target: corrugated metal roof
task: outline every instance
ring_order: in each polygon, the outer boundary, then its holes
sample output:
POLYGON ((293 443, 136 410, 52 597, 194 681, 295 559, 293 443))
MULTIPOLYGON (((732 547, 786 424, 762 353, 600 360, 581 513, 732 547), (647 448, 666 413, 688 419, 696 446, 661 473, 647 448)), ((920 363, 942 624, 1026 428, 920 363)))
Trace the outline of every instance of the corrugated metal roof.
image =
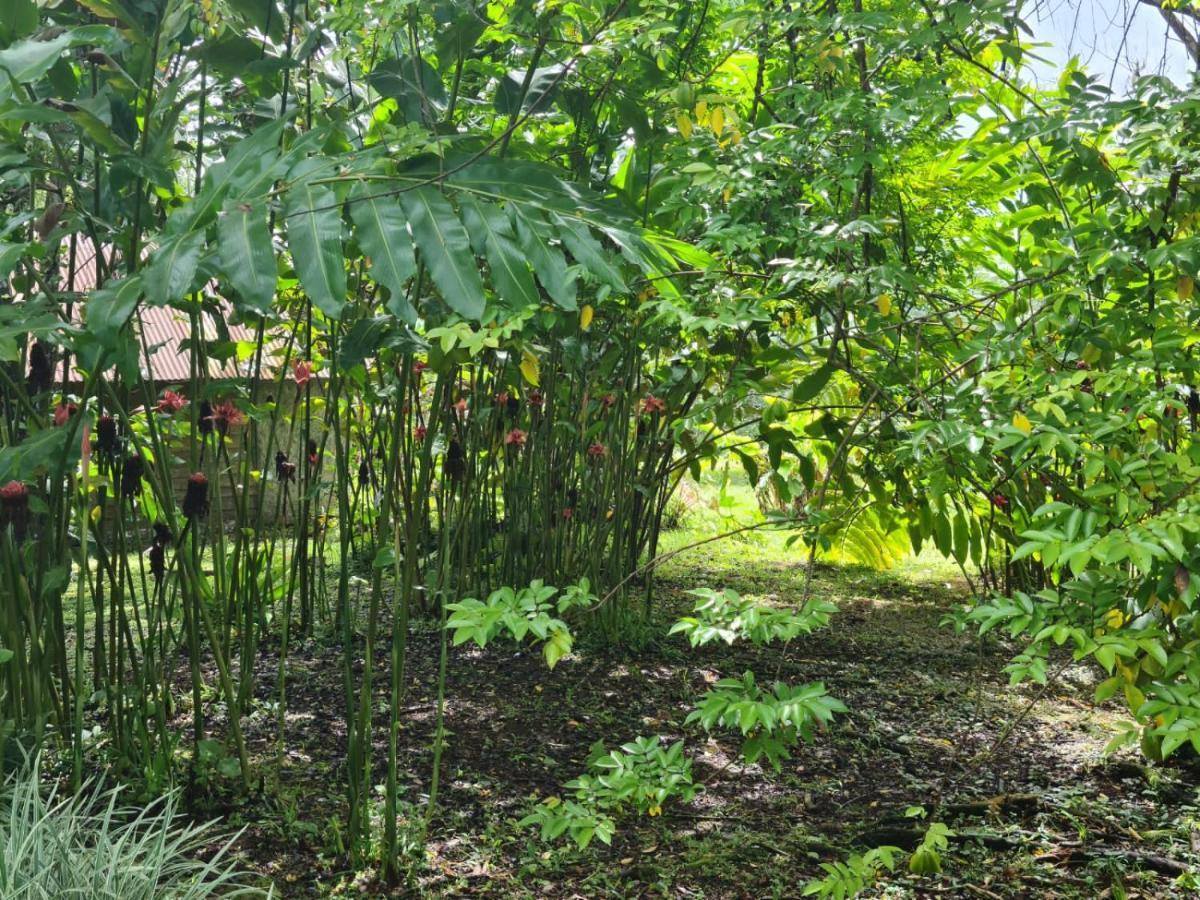
MULTIPOLYGON (((149 353, 149 369, 143 361, 142 375, 159 385, 189 381, 191 377, 191 353, 183 344, 193 337, 192 324, 188 315, 178 309, 142 304, 134 319, 140 326, 142 341, 149 353)), ((85 295, 97 288, 96 252, 90 239, 81 237, 77 240, 76 259, 73 279, 65 259, 60 273, 61 289, 85 295)), ((249 376, 254 362, 253 355, 239 364, 236 356, 228 360, 207 359, 207 378, 236 378, 249 376)), ((244 324, 229 323, 233 310, 228 301, 221 299, 218 304, 230 340, 254 344, 258 338, 255 329, 244 324)), ((284 352, 284 342, 268 335, 264 345, 263 377, 273 377, 284 352)), ((200 315, 199 324, 205 340, 216 340, 221 336, 210 314, 200 315)), ((80 311, 84 304, 76 304, 72 312, 72 321, 81 322, 80 311)), ((111 257, 111 247, 104 250, 106 260, 111 257)), ((209 288, 215 293, 217 287, 214 282, 209 288)), ((57 377, 61 379, 61 367, 57 377)))

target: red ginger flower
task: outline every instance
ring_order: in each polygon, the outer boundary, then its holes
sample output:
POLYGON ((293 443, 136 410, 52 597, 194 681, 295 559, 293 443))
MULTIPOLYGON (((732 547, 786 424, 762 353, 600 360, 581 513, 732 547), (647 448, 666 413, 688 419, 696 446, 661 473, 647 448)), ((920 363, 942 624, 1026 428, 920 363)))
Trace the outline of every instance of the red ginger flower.
POLYGON ((608 393, 603 395, 598 399, 602 409, 606 411, 615 406, 617 399, 615 395, 611 393, 608 393))
POLYGON ((181 410, 186 405, 187 401, 182 395, 171 390, 165 390, 155 409, 159 414, 169 415, 173 414, 181 410))
POLYGON ((226 434, 229 427, 241 424, 244 420, 244 416, 231 400, 226 400, 217 405, 214 409, 210 417, 213 422, 222 434, 226 434))
POLYGON ((311 378, 313 370, 313 366, 311 362, 302 360, 298 360, 293 363, 293 376, 297 386, 303 386, 308 383, 311 378))
POLYGON ((61 427, 67 424, 71 416, 76 413, 78 408, 76 404, 63 401, 59 403, 54 412, 53 420, 55 427, 61 427))
POLYGON ((427 434, 427 428, 422 425, 418 425, 414 430, 414 438, 417 443, 423 443, 427 434))
POLYGON ((599 460, 605 458, 608 453, 608 448, 602 442, 595 442, 588 447, 587 452, 589 459, 594 460, 599 460))
POLYGON ((0 504, 8 507, 14 504, 27 502, 29 490, 27 486, 19 481, 13 480, 0 488, 0 504))
POLYGON ((504 442, 506 446, 515 446, 519 448, 525 445, 527 437, 527 433, 519 428, 514 428, 504 436, 504 442))
POLYGON ((652 394, 647 394, 641 403, 641 412, 644 414, 651 414, 665 412, 666 408, 665 402, 652 394))

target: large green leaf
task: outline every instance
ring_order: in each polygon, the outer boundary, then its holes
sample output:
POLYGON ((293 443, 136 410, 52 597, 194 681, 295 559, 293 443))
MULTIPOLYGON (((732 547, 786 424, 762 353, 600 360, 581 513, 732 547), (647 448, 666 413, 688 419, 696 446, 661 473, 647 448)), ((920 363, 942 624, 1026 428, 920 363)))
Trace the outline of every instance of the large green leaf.
POLYGON ((462 206, 464 218, 472 234, 481 236, 495 291, 510 306, 518 309, 527 306, 540 304, 540 297, 526 258, 514 239, 512 226, 503 211, 494 204, 482 203, 469 197, 464 199, 462 206))
POLYGON ((575 275, 570 271, 563 253, 558 247, 550 244, 541 230, 541 224, 521 214, 513 205, 508 209, 515 225, 519 245, 529 259, 542 285, 555 303, 564 309, 573 310, 577 308, 575 275))
POLYGON ((28 435, 21 443, 0 448, 0 483, 11 480, 28 481, 49 470, 52 465, 64 464, 64 468, 58 471, 65 471, 75 466, 81 455, 81 443, 77 429, 65 428, 46 428, 28 435))
POLYGON ((380 284, 387 288, 390 294, 387 305, 389 311, 410 324, 416 322, 416 312, 407 295, 406 285, 416 272, 413 242, 408 230, 408 220, 395 198, 377 195, 369 184, 363 183, 351 196, 350 212, 356 227, 356 234, 359 244, 370 260, 370 274, 380 284))
POLYGON ((152 305, 163 306, 178 300, 191 290, 205 245, 205 236, 203 232, 195 231, 167 237, 154 253, 145 272, 146 298, 152 305))
POLYGON ((187 230, 205 227, 221 207, 227 194, 246 197, 273 181, 284 165, 279 156, 278 146, 287 120, 279 119, 259 128, 230 147, 222 161, 211 166, 206 173, 200 192, 190 201, 170 216, 167 230, 187 230))
POLYGON ((565 66, 557 63, 533 71, 527 89, 522 97, 522 89, 528 72, 527 68, 519 68, 511 71, 499 80, 494 102, 496 111, 502 114, 511 116, 522 110, 526 110, 536 106, 539 111, 544 112, 549 104, 545 101, 558 89, 565 66))
POLYGON ((111 348, 116 345, 119 334, 129 320, 135 309, 142 293, 142 275, 137 275, 111 284, 101 289, 92 292, 86 304, 86 327, 101 343, 111 348))
POLYGON ((26 36, 31 33, 37 28, 38 20, 38 6, 31 0, 0 0, 0 42, 6 45, 17 38, 26 36))
POLYGON ((326 186, 304 181, 292 186, 287 195, 287 234, 295 268, 305 292, 327 317, 339 319, 345 306, 347 285, 342 246, 342 225, 339 205, 332 190, 326 186))
POLYGON ((219 259, 221 270, 236 291, 235 306, 246 307, 260 314, 267 314, 271 309, 277 281, 277 268, 264 204, 252 204, 228 201, 218 218, 219 259))
POLYGON ((445 88, 437 71, 425 59, 415 60, 407 55, 399 59, 386 60, 375 66, 369 77, 369 85, 384 96, 395 100, 400 110, 409 122, 420 122, 426 111, 423 107, 427 104, 441 106, 446 102, 445 88))
POLYGON ((0 281, 6 281, 13 270, 19 263, 25 254, 30 251, 30 245, 26 244, 0 242, 0 281))
POLYGON ((401 203, 408 217, 414 239, 434 283, 451 309, 468 319, 479 319, 484 311, 483 287, 466 230, 446 197, 432 187, 422 186, 401 195, 401 203))
POLYGON ((553 227, 553 237, 561 240, 579 263, 600 281, 616 287, 620 280, 614 266, 604 264, 604 248, 595 242, 585 243, 581 236, 589 232, 603 234, 629 262, 654 280, 662 294, 675 297, 679 293, 669 278, 660 277, 677 269, 680 258, 693 268, 705 268, 713 262, 709 255, 675 239, 643 228, 626 208, 603 197, 588 188, 561 179, 551 167, 533 162, 486 159, 474 161, 452 156, 436 164, 417 165, 399 174, 402 179, 416 181, 436 177, 439 165, 452 172, 445 181, 446 189, 505 204, 511 215, 518 212, 530 226, 525 233, 518 229, 521 248, 531 255, 535 271, 556 301, 568 308, 575 306, 574 285, 564 280, 564 269, 554 257, 558 247, 551 243, 545 252, 535 244, 545 244, 550 235, 539 223, 549 219, 553 227), (568 222, 576 226, 566 234, 568 222))
POLYGON ((558 228, 558 234, 563 243, 578 263, 600 281, 619 291, 624 290, 625 285, 620 273, 610 261, 609 255, 584 224, 565 216, 552 216, 552 220, 558 228))
POLYGON ((45 294, 21 303, 0 303, 0 362, 18 362, 30 339, 54 337, 60 340, 71 331, 70 327, 59 318, 56 305, 45 294))
POLYGON ((18 41, 0 52, 0 103, 12 96, 13 83, 21 84, 38 80, 47 73, 66 49, 81 44, 105 43, 113 40, 114 32, 109 26, 91 25, 69 29, 48 40, 39 40, 33 37, 18 41))

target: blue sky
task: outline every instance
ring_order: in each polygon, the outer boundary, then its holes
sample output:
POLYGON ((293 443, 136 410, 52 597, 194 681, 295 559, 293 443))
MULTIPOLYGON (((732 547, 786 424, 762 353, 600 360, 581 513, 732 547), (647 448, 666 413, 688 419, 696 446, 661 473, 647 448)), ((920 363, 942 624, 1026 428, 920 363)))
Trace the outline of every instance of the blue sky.
POLYGON ((1063 65, 1073 56, 1079 57, 1087 70, 1121 93, 1126 91, 1135 71, 1144 74, 1161 73, 1184 85, 1189 80, 1193 65, 1184 47, 1169 31, 1166 21, 1157 10, 1138 0, 1038 0, 1026 6, 1025 19, 1034 32, 1036 40, 1050 44, 1039 53, 1048 61, 1033 66, 1033 73, 1043 88, 1056 81, 1063 65))

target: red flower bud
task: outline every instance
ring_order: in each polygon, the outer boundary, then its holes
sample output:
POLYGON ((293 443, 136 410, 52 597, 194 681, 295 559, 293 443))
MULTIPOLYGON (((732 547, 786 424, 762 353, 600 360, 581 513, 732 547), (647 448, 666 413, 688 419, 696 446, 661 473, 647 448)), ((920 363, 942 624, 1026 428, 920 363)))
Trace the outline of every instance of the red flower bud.
POLYGON ((29 488, 24 484, 14 480, 0 488, 0 529, 11 525, 15 540, 19 542, 23 541, 27 533, 29 518, 29 488))
POLYGON ((148 550, 147 556, 149 568, 152 575, 156 580, 160 581, 164 576, 166 571, 165 560, 165 548, 163 544, 156 542, 148 550))
POLYGON ((96 451, 102 454, 111 455, 115 454, 119 446, 117 421, 111 415, 103 415, 98 418, 96 426, 96 451))
POLYGON ((120 487, 122 495, 128 499, 136 496, 141 487, 141 482, 145 473, 145 462, 140 454, 135 454, 124 461, 120 477, 120 487))
POLYGON ((197 472, 189 477, 182 506, 182 510, 185 517, 191 519, 203 517, 208 511, 208 479, 203 473, 197 472))

